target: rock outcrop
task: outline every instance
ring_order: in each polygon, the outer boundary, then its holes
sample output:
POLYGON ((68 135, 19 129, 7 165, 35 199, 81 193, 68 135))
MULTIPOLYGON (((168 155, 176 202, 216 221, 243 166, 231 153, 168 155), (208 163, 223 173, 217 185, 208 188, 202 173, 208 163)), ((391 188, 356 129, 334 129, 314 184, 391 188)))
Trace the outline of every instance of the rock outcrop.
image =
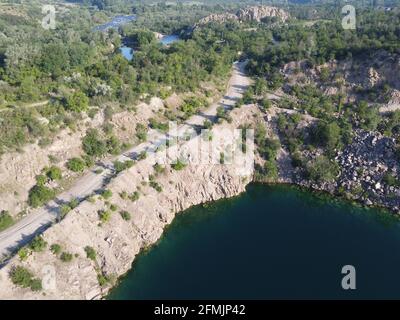
POLYGON ((284 10, 279 8, 267 6, 255 6, 241 9, 236 13, 213 14, 206 17, 200 20, 195 26, 196 27, 207 24, 211 22, 223 23, 229 21, 237 21, 241 22, 254 21, 260 22, 267 18, 271 18, 275 17, 280 21, 284 22, 289 19, 290 15, 284 10))
POLYGON ((289 14, 284 10, 279 8, 267 6, 255 6, 250 8, 240 9, 236 15, 240 21, 254 21, 261 22, 264 18, 271 17, 269 18, 275 17, 279 20, 284 22, 289 19, 289 14))

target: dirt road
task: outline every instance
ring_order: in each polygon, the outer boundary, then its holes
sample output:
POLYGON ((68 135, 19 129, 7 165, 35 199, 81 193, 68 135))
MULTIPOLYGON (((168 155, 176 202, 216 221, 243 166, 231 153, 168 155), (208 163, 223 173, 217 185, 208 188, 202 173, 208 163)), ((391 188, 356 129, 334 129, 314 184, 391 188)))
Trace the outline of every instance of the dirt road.
MULTIPOLYGON (((67 191, 63 193, 45 206, 36 210, 8 229, 0 233, 0 259, 8 256, 19 248, 27 243, 36 235, 41 233, 52 224, 56 222, 59 214, 60 206, 76 198, 83 199, 99 190, 107 185, 108 180, 114 175, 113 165, 112 164, 114 160, 125 161, 134 159, 143 151, 151 151, 156 149, 164 141, 166 136, 152 132, 150 140, 132 148, 116 158, 105 161, 102 164, 83 176, 67 191), (100 168, 103 169, 102 174, 96 174, 95 171, 100 168)), ((233 72, 228 84, 227 91, 224 97, 218 102, 212 105, 205 111, 193 116, 178 128, 179 131, 185 131, 202 125, 206 119, 212 121, 216 120, 217 108, 221 106, 227 109, 232 108, 248 87, 250 84, 250 80, 244 73, 245 62, 236 62, 233 66, 233 72)))

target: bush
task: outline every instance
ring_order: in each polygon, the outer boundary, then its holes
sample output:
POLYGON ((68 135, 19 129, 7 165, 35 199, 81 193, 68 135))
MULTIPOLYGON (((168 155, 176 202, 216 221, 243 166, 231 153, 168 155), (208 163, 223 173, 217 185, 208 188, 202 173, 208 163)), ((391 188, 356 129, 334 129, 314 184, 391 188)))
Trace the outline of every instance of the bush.
POLYGON ((28 201, 29 205, 35 208, 39 207, 43 205, 51 200, 55 197, 55 191, 47 187, 40 185, 35 185, 29 192, 29 196, 28 201))
POLYGON ((107 211, 99 211, 99 216, 100 220, 104 223, 108 222, 110 220, 112 213, 111 215, 111 211, 105 210, 107 211))
POLYGON ((109 281, 109 278, 106 276, 102 274, 98 274, 97 279, 98 277, 98 282, 101 287, 105 286, 109 281))
POLYGON ((138 200, 140 196, 139 192, 137 191, 136 191, 130 195, 129 198, 132 202, 134 202, 138 200))
POLYGON ((97 257, 96 251, 94 250, 95 249, 89 246, 86 246, 84 250, 85 250, 87 257, 88 258, 91 260, 95 261, 96 259, 96 255, 97 257))
POLYGON ((4 211, 4 210, 0 212, 0 231, 2 231, 8 228, 14 224, 14 220, 13 219, 9 213, 8 211, 4 211))
POLYGON ((56 255, 58 255, 61 251, 62 249, 60 245, 58 244, 52 244, 50 248, 51 252, 56 255))
POLYGON ((162 188, 158 183, 154 181, 150 181, 149 185, 158 192, 162 192, 162 188))
POLYGON ((104 197, 102 198, 106 200, 111 198, 112 196, 113 195, 111 190, 105 189, 107 190, 104 190, 101 194, 101 196, 104 197))
POLYGON ((400 182, 398 178, 388 173, 386 173, 383 177, 383 182, 384 182, 389 186, 400 186, 400 182))
POLYGON ((339 167, 337 163, 330 160, 324 156, 319 156, 308 165, 307 169, 307 173, 310 179, 317 181, 334 181, 339 172, 339 167))
POLYGON ((136 126, 136 136, 140 142, 143 142, 147 140, 147 128, 142 124, 138 123, 136 126))
POLYGON ((186 164, 180 160, 177 161, 177 162, 171 165, 172 168, 177 171, 183 170, 186 166, 186 164))
POLYGON ((31 242, 29 245, 29 247, 32 251, 36 252, 40 252, 44 251, 44 250, 47 246, 47 242, 40 236, 35 236, 35 237, 31 242))
POLYGON ((107 152, 107 146, 105 142, 99 139, 99 135, 98 131, 94 129, 89 129, 85 137, 82 139, 83 149, 89 156, 100 157, 106 154, 107 152))
POLYGON ((120 214, 123 220, 128 221, 131 219, 131 214, 129 212, 125 211, 121 211, 120 214))
POLYGON ((75 92, 66 99, 65 103, 66 109, 75 112, 82 112, 87 111, 88 107, 89 100, 87 96, 83 93, 79 91, 75 92))
POLYGON ((27 269, 21 266, 16 266, 18 267, 13 268, 10 274, 10 276, 12 283, 23 288, 31 288, 32 291, 38 291, 42 289, 41 281, 38 279, 34 278, 33 274, 27 269))
POLYGON ((129 160, 124 162, 116 161, 114 163, 114 168, 117 174, 127 169, 132 167, 134 163, 132 160, 129 160))
POLYGON ((20 249, 19 248, 18 255, 21 261, 25 261, 28 257, 30 252, 28 248, 24 247, 20 249))
POLYGON ((65 262, 69 262, 72 261, 73 257, 73 255, 71 253, 67 252, 62 252, 60 256, 61 261, 65 262))
POLYGON ((69 205, 65 204, 60 207, 60 215, 61 219, 65 218, 65 217, 72 209, 69 205))
POLYGON ((161 174, 165 172, 165 167, 157 163, 153 166, 153 167, 155 171, 157 174, 161 174))
POLYGON ((327 148, 328 150, 332 150, 334 149, 339 145, 341 137, 341 130, 339 126, 334 122, 328 123, 320 122, 317 126, 317 127, 314 133, 314 140, 320 145, 327 148))
POLYGON ((61 169, 55 166, 52 166, 47 170, 46 175, 49 179, 54 181, 57 180, 61 180, 62 178, 62 173, 61 169))
POLYGON ((73 158, 68 161, 67 166, 68 169, 74 172, 83 172, 86 167, 86 162, 83 160, 79 158, 73 158))

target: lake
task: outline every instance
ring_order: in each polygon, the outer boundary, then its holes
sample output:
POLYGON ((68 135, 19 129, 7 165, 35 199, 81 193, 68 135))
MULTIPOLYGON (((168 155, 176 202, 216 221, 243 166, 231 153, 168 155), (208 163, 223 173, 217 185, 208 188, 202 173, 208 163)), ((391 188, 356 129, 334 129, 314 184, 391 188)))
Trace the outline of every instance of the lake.
POLYGON ((289 186, 269 186, 253 184, 247 187, 247 192, 233 199, 225 199, 203 206, 196 206, 178 215, 157 244, 137 257, 132 269, 109 295, 109 299, 295 299, 315 298, 319 299, 400 298, 400 227, 399 220, 385 211, 358 207, 351 204, 289 186), (356 290, 344 290, 341 286, 342 275, 341 270, 344 265, 353 265, 356 270, 356 290))
MULTIPOLYGON (((161 43, 166 46, 171 45, 171 44, 180 40, 180 37, 177 35, 165 35, 158 41, 161 43)), ((135 50, 125 45, 124 45, 119 48, 122 55, 129 61, 130 61, 133 59, 135 50)))

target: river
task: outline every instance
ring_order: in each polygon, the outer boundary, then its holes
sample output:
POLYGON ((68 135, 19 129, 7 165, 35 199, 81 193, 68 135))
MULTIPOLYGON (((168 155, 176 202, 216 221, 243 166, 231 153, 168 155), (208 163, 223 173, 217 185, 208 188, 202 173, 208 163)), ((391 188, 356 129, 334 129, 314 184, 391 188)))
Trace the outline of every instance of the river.
POLYGON ((196 206, 179 215, 167 229, 159 243, 138 256, 131 270, 111 293, 108 299, 268 299, 287 298, 302 299, 307 298, 330 299, 381 298, 400 298, 400 221, 389 213, 376 209, 363 208, 288 186, 268 186, 251 184, 246 193, 236 198, 223 200, 204 206, 196 206), (344 290, 341 285, 342 277, 341 270, 344 265, 354 265, 356 272, 356 290, 344 290))

